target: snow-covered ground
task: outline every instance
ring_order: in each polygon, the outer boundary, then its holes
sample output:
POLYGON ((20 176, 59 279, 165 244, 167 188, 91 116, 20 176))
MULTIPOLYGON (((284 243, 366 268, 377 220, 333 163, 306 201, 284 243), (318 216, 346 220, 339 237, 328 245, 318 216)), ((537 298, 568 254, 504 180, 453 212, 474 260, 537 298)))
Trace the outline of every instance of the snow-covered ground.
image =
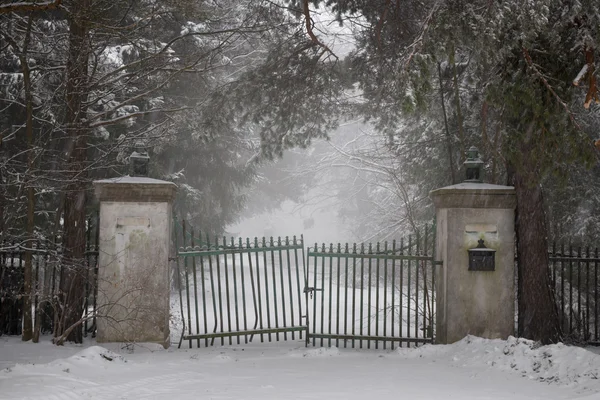
POLYGON ((511 338, 506 341, 468 337, 453 345, 402 349, 391 352, 326 348, 303 348, 300 343, 260 344, 202 349, 163 350, 154 345, 121 346, 116 344, 97 345, 91 341, 82 346, 55 347, 46 340, 39 344, 23 343, 17 337, 0 337, 0 399, 42 399, 46 400, 81 399, 272 399, 498 399, 600 399, 600 356, 589 350, 561 345, 537 347, 532 342, 511 338))

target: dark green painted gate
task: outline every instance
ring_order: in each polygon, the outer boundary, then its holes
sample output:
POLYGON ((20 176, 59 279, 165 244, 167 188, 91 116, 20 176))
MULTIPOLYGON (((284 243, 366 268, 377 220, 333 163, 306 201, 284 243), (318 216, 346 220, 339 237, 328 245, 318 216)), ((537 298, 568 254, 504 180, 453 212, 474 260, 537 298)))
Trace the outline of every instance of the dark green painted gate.
POLYGON ((438 264, 433 257, 433 230, 425 229, 422 235, 410 236, 405 240, 372 244, 316 245, 308 250, 306 268, 303 237, 239 239, 211 238, 198 236, 183 223, 179 227, 177 261, 183 329, 179 346, 186 340, 190 347, 248 343, 253 341, 294 340, 310 345, 384 349, 434 342, 435 290, 435 270, 438 264))
POLYGON ((183 322, 183 328, 180 343, 187 341, 189 346, 206 346, 253 342, 258 336, 260 341, 305 340, 307 328, 304 315, 306 302, 303 237, 266 238, 250 240, 203 237, 186 228, 184 220, 179 227, 182 235, 175 235, 179 240, 177 263, 179 283, 180 308, 183 322))
POLYGON ((309 341, 314 346, 328 346, 383 349, 429 343, 434 341, 435 291, 435 269, 438 264, 433 257, 434 236, 426 226, 423 235, 410 236, 405 240, 372 244, 318 245, 308 249, 309 271, 308 279, 314 292, 311 309, 309 341))

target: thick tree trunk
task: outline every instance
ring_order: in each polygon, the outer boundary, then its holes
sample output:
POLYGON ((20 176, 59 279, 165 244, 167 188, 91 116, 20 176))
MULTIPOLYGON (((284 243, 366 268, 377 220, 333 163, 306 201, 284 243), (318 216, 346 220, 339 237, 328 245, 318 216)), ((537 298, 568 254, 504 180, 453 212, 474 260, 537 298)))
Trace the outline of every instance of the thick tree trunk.
POLYGON ((538 341, 544 344, 555 342, 561 338, 560 324, 550 279, 547 235, 543 203, 542 189, 539 183, 532 184, 520 170, 514 173, 514 183, 517 199, 517 213, 516 222, 518 266, 518 318, 519 336, 538 341))
POLYGON ((24 273, 23 322, 22 340, 27 341, 32 339, 33 335, 32 309, 33 289, 32 281, 33 276, 32 253, 34 229, 34 210, 35 204, 33 182, 34 150, 33 141, 33 96, 30 70, 27 58, 28 47, 31 35, 33 19, 33 14, 30 14, 27 26, 26 34, 20 58, 23 75, 26 107, 26 131, 28 155, 28 166, 27 173, 25 177, 25 183, 27 187, 27 223, 26 227, 27 235, 25 258, 24 273))
MULTIPOLYGON (((86 196, 86 176, 84 172, 86 163, 86 142, 87 130, 85 125, 86 111, 85 104, 89 57, 89 25, 87 13, 89 12, 90 0, 80 0, 71 2, 69 26, 69 57, 67 65, 66 100, 66 124, 68 132, 67 145, 67 171, 69 182, 66 188, 64 207, 64 249, 63 272, 60 284, 61 297, 60 302, 61 310, 55 335, 60 336, 72 326, 80 321, 83 315, 83 310, 87 270, 85 262, 86 196)), ((66 340, 82 343, 81 329, 72 329, 66 340)))

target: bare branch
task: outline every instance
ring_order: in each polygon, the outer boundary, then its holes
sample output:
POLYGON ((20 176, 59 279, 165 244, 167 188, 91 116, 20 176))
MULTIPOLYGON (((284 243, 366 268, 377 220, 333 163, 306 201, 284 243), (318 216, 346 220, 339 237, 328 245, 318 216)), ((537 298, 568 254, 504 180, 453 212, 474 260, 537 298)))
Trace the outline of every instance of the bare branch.
POLYGON ((318 38, 313 31, 313 26, 314 24, 310 15, 309 3, 308 0, 303 0, 303 11, 305 18, 305 23, 308 35, 313 43, 318 46, 322 47, 325 51, 329 53, 337 59, 338 58, 329 47, 322 42, 318 38))
POLYGON ((61 4, 63 0, 53 0, 55 1, 39 2, 36 1, 32 2, 20 2, 0 5, 0 15, 9 13, 14 12, 35 12, 51 10, 58 8, 61 4))

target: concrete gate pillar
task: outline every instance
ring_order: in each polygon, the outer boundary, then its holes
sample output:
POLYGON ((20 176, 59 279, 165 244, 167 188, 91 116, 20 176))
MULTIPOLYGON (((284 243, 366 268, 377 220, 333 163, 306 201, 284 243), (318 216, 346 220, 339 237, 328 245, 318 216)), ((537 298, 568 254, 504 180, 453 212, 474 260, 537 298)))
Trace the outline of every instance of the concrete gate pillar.
POLYGON ((471 148, 466 162, 468 179, 462 183, 434 190, 430 194, 436 209, 436 258, 444 263, 436 272, 436 343, 445 344, 453 343, 470 334, 486 338, 505 338, 514 334, 515 318, 515 271, 514 267, 515 249, 514 226, 516 195, 513 187, 481 183, 481 162, 475 148, 471 148))
POLYGON ((169 255, 171 234, 172 204, 177 188, 174 183, 143 177, 124 177, 94 182, 95 193, 100 202, 97 317, 97 342, 153 342, 168 347, 170 342, 169 319, 169 292, 170 288, 169 255))

